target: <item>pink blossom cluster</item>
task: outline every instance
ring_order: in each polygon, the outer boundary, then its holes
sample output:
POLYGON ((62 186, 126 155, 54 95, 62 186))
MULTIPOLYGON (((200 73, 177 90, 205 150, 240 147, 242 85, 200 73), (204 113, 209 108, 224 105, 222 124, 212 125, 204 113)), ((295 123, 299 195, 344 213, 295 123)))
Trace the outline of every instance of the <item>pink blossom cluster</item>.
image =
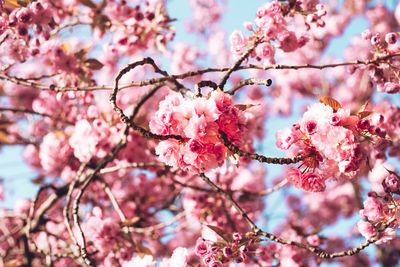
POLYGON ((31 55, 35 55, 39 53, 38 46, 50 38, 51 30, 57 26, 57 23, 54 19, 55 9, 46 1, 40 0, 42 1, 34 1, 25 7, 17 8, 11 10, 7 8, 4 9, 0 17, 0 36, 6 36, 2 55, 6 55, 7 62, 24 61, 31 55))
POLYGON ((297 152, 310 155, 303 160, 302 166, 303 170, 292 168, 288 170, 287 175, 288 181, 297 187, 307 191, 318 192, 324 191, 326 186, 325 183, 327 179, 352 179, 357 173, 364 160, 361 150, 360 142, 369 138, 384 138, 386 134, 385 130, 379 127, 375 127, 369 118, 361 119, 355 115, 351 115, 350 111, 346 109, 340 108, 336 111, 331 107, 322 103, 317 103, 309 107, 301 119, 290 128, 286 128, 276 133, 276 145, 280 148, 286 150, 293 146, 297 152))
POLYGON ((104 260, 112 262, 112 267, 130 259, 135 249, 131 242, 125 238, 119 224, 111 218, 103 218, 102 212, 99 207, 95 207, 83 226, 90 245, 90 251, 96 251, 96 257, 103 258, 109 258, 104 260))
POLYGON ((189 4, 193 12, 193 16, 191 18, 187 23, 187 27, 189 31, 194 32, 205 34, 209 33, 213 29, 213 25, 217 25, 222 16, 222 14, 225 10, 224 4, 228 2, 225 0, 190 0, 189 4))
MULTIPOLYGON (((137 1, 137 3, 131 5, 126 1, 108 1, 104 9, 104 15, 107 21, 111 26, 110 31, 114 34, 109 49, 118 54, 133 54, 142 49, 157 49, 164 52, 166 44, 174 38, 174 31, 170 24, 171 20, 165 10, 165 2, 160 0, 151 0, 149 1, 137 1)), ((92 14, 94 20, 97 17, 94 11, 92 14)), ((98 30, 104 30, 101 26, 98 30)), ((107 23, 105 26, 107 29, 107 23)))
POLYGON ((70 138, 69 143, 73 150, 74 156, 82 162, 87 162, 94 157, 101 158, 105 156, 110 150, 114 144, 116 144, 121 133, 121 126, 114 127, 110 128, 108 124, 104 120, 96 119, 91 121, 84 119, 78 121, 70 138))
POLYGON ((364 208, 360 212, 361 219, 357 224, 359 232, 368 240, 374 238, 378 238, 377 244, 383 244, 395 238, 395 228, 399 228, 399 224, 398 220, 400 212, 399 206, 400 200, 394 196, 392 190, 397 193, 399 189, 399 184, 400 180, 398 176, 391 173, 384 181, 384 186, 390 193, 380 196, 375 192, 370 192, 367 199, 363 204, 364 208))
MULTIPOLYGON (((371 66, 369 69, 369 73, 371 78, 373 82, 377 84, 377 90, 381 92, 385 92, 391 94, 400 93, 400 81, 398 77, 397 73, 395 69, 399 64, 398 60, 395 58, 391 60, 390 65, 383 64, 376 66, 371 66)), ((397 41, 399 36, 399 32, 389 32, 384 36, 379 32, 374 34, 368 29, 362 33, 362 38, 370 42, 373 48, 374 55, 380 57, 398 53, 400 50, 400 46, 397 41)))
POLYGON ((230 141, 238 145, 245 143, 246 121, 244 113, 234 105, 232 97, 221 92, 213 91, 208 98, 203 97, 194 99, 187 99, 178 94, 170 94, 164 100, 160 102, 158 111, 154 115, 149 124, 151 131, 157 134, 166 135, 175 134, 184 138, 180 141, 171 139, 160 142, 156 148, 156 152, 160 160, 170 166, 177 167, 192 172, 202 172, 222 165, 226 157, 228 151, 218 131, 223 131, 227 136, 230 141))
MULTIPOLYGON (((257 45, 255 51, 251 53, 251 57, 271 63, 275 63, 275 49, 279 49, 286 53, 292 52, 302 47, 309 41, 309 37, 304 34, 298 35, 289 27, 287 15, 292 12, 301 14, 308 13, 307 20, 310 23, 314 23, 321 27, 325 26, 322 17, 327 14, 323 6, 313 3, 307 10, 315 10, 315 12, 305 11, 302 6, 297 6, 291 10, 289 6, 276 0, 263 4, 257 11, 254 24, 250 22, 245 22, 245 27, 253 34, 249 37, 245 36, 242 32, 237 30, 232 33, 230 38, 231 52, 235 57, 239 57, 244 54, 252 47, 255 40, 261 40, 259 45, 257 45), (277 42, 277 46, 273 44, 277 42)), ((309 28, 311 27, 307 24, 309 28)))
POLYGON ((195 250, 195 254, 202 259, 202 262, 208 267, 221 267, 226 264, 230 262, 243 263, 249 263, 249 255, 253 254, 254 252, 255 239, 243 237, 240 233, 234 233, 230 236, 227 234, 224 240, 220 242, 212 242, 199 238, 196 243, 195 250))
POLYGON ((173 74, 174 73, 182 73, 190 71, 193 71, 197 69, 195 62, 201 55, 201 53, 199 49, 182 42, 179 42, 174 45, 174 50, 172 55, 171 56, 172 58, 170 67, 173 74))
POLYGON ((149 267, 153 267, 157 266, 164 267, 184 267, 188 266, 188 258, 189 254, 186 248, 180 247, 179 247, 175 249, 174 250, 170 258, 163 258, 158 266, 157 264, 156 266, 156 262, 152 255, 147 254, 143 255, 139 255, 135 254, 134 255, 129 261, 124 261, 122 265, 122 267, 130 267, 134 266, 149 267))
MULTIPOLYGON (((190 221, 193 226, 199 228, 193 222, 200 222, 201 224, 214 225, 223 229, 228 229, 240 231, 244 231, 248 230, 248 225, 242 219, 240 213, 233 208, 226 209, 226 201, 222 196, 214 194, 210 192, 203 192, 192 190, 186 190, 182 200, 183 209, 184 209, 187 221, 190 221), (229 214, 229 220, 224 214, 229 214), (234 228, 231 226, 234 222, 234 228)), ((259 169, 232 166, 228 167, 223 166, 207 174, 212 181, 218 182, 223 189, 235 192, 233 196, 241 206, 248 213, 249 217, 255 220, 259 217, 264 205, 261 199, 256 200, 249 202, 245 198, 253 193, 261 192, 265 187, 263 180, 264 171, 259 169)), ((212 234, 203 227, 203 237, 211 239, 212 234)), ((199 179, 192 179, 197 182, 190 182, 201 187, 199 179)), ((182 177, 182 179, 190 180, 192 178, 182 177)))

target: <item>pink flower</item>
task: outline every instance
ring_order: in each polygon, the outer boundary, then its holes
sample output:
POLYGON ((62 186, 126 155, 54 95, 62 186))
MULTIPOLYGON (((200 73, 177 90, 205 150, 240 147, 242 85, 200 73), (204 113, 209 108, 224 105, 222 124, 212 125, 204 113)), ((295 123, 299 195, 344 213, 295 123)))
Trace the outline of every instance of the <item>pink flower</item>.
POLYGON ((302 183, 301 177, 301 173, 299 169, 296 169, 292 168, 287 171, 287 178, 288 182, 292 184, 298 188, 301 188, 301 181, 302 183))
POLYGON ((299 47, 297 38, 294 32, 290 31, 286 31, 284 32, 279 34, 278 37, 280 44, 279 48, 285 52, 291 52, 295 50, 299 47))
POLYGON ((171 139, 167 140, 166 140, 159 142, 155 149, 156 153, 159 157, 160 161, 161 161, 170 166, 177 167, 178 165, 179 160, 180 156, 180 144, 177 140, 171 139))
POLYGON ((255 51, 256 51, 257 56, 261 58, 261 59, 265 59, 271 61, 271 62, 275 61, 273 60, 275 52, 274 48, 270 43, 264 42, 257 46, 255 51))
POLYGON ((396 231, 392 228, 388 227, 390 228, 386 228, 383 232, 381 232, 379 236, 379 240, 376 243, 376 244, 381 245, 381 244, 385 244, 394 239, 395 237, 396 239, 396 231))
POLYGON ((81 120, 76 123, 74 131, 72 135, 69 140, 69 145, 73 148, 75 157, 79 159, 82 162, 88 162, 96 152, 96 147, 99 140, 93 129, 91 124, 86 120, 81 120))
POLYGON ((314 121, 308 121, 306 124, 306 132, 311 135, 315 133, 317 130, 317 123, 314 121))
POLYGON ((365 218, 367 218, 372 221, 378 221, 383 214, 383 206, 381 202, 375 197, 368 197, 366 201, 364 201, 364 209, 360 211, 361 216, 365 218))
POLYGON ((231 51, 234 55, 238 57, 244 53, 246 52, 247 39, 243 34, 241 31, 236 30, 231 34, 230 39, 231 51))
POLYGON ((387 82, 385 83, 383 88, 384 92, 392 94, 397 93, 399 93, 400 91, 400 84, 398 83, 391 82, 387 82))
POLYGON ((367 29, 361 33, 361 37, 365 40, 370 40, 372 36, 372 34, 370 30, 368 29, 367 29))
POLYGON ((195 250, 195 254, 200 257, 203 257, 209 253, 210 249, 210 247, 208 243, 204 241, 200 238, 199 238, 196 243, 195 250))
POLYGON ((392 173, 385 178, 385 179, 383 183, 385 189, 389 192, 396 193, 400 191, 400 178, 396 175, 392 173))
POLYGON ((365 221, 362 220, 357 223, 357 227, 360 233, 368 240, 375 236, 377 233, 376 229, 374 228, 372 224, 366 221, 365 221))
POLYGON ((389 34, 388 32, 385 36, 385 41, 389 44, 395 44, 397 41, 397 33, 391 32, 389 34))
POLYGON ((189 138, 205 138, 207 134, 208 135, 215 134, 218 132, 217 129, 217 125, 213 122, 208 122, 206 117, 202 115, 200 117, 196 115, 193 115, 189 121, 187 125, 184 130, 185 136, 189 138))
POLYGON ((205 152, 205 145, 199 141, 194 139, 193 138, 190 142, 189 140, 189 145, 190 151, 198 154, 201 154, 205 152))
POLYGON ((296 137, 293 134, 292 130, 289 128, 285 128, 283 129, 278 131, 275 135, 276 139, 276 143, 277 147, 278 147, 285 150, 289 149, 292 144, 296 141, 296 137))
POLYGON ((163 259, 160 265, 160 267, 186 267, 187 265, 188 256, 188 252, 186 248, 180 247, 179 247, 174 250, 172 255, 171 258, 167 259, 163 259))
POLYGON ((43 138, 43 142, 40 146, 40 150, 39 155, 42 167, 47 172, 52 175, 58 175, 65 166, 65 162, 72 154, 72 149, 69 145, 66 136, 62 133, 58 133, 50 132, 43 138))
POLYGON ((301 186, 304 190, 314 192, 321 192, 325 190, 325 183, 321 176, 315 173, 306 173, 301 176, 301 186))

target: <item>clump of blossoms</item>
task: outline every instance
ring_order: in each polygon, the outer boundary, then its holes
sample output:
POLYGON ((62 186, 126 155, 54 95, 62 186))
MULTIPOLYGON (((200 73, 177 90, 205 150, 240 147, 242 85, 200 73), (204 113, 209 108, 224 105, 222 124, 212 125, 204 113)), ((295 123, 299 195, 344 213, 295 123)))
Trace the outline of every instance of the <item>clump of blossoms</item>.
POLYGON ((309 37, 304 34, 298 35, 290 28, 287 17, 292 17, 296 14, 300 14, 305 17, 305 26, 310 29, 310 24, 314 24, 318 27, 323 27, 326 25, 322 18, 327 14, 323 5, 318 4, 318 1, 313 1, 306 4, 298 2, 293 5, 284 3, 277 1, 273 1, 265 4, 257 10, 256 17, 254 24, 250 22, 245 22, 245 28, 253 33, 250 37, 245 36, 242 32, 237 30, 233 32, 230 38, 231 48, 232 54, 236 57, 240 57, 248 51, 256 40, 260 43, 250 55, 258 60, 264 60, 267 62, 274 63, 275 50, 278 49, 286 53, 292 52, 302 47, 309 41, 309 37))
MULTIPOLYGON (((222 239, 216 242, 214 242, 200 238, 197 240, 195 248, 195 254, 202 259, 202 262, 208 267, 221 267, 226 264, 230 262, 243 263, 250 263, 250 255, 254 254, 257 244, 259 240, 250 234, 243 236, 239 233, 234 233, 231 235, 220 232, 222 239)), ((214 230, 219 231, 219 230, 214 228, 214 230)))
POLYGON ((378 238, 377 244, 385 243, 396 237, 395 229, 399 227, 400 209, 400 200, 398 196, 400 192, 400 177, 395 173, 388 170, 388 174, 382 183, 385 193, 380 195, 373 191, 368 194, 368 198, 363 204, 364 208, 359 212, 362 220, 357 223, 358 230, 365 238, 369 240, 373 238, 378 238))
MULTIPOLYGON (((182 199, 182 205, 186 216, 186 220, 194 226, 193 222, 197 221, 202 224, 213 225, 223 229, 234 231, 246 231, 248 228, 247 222, 243 221, 241 214, 237 212, 234 208, 227 207, 225 198, 219 194, 211 192, 203 192, 190 189, 185 189, 185 193, 182 199)), ((243 209, 247 211, 248 216, 253 220, 257 220, 260 216, 261 212, 265 205, 260 197, 256 200, 252 199, 252 194, 256 194, 266 188, 263 181, 265 172, 261 170, 248 167, 236 166, 232 166, 227 167, 223 166, 214 171, 210 171, 208 175, 211 180, 217 182, 221 188, 232 193, 233 197, 243 209)), ((193 185, 198 183, 191 182, 193 185)), ((202 186, 200 182, 198 186, 202 186)))
POLYGON ((317 103, 309 107, 301 119, 290 128, 286 128, 277 132, 276 137, 277 138, 276 145, 280 148, 286 150, 292 147, 298 154, 307 155, 300 167, 301 168, 290 168, 287 173, 287 178, 289 182, 297 187, 307 191, 318 192, 324 191, 326 187, 325 181, 329 179, 340 180, 348 180, 356 176, 359 172, 360 168, 367 159, 363 156, 365 147, 361 145, 364 142, 372 142, 386 137, 386 130, 374 126, 371 120, 358 115, 352 115, 348 109, 342 108, 338 102, 329 98, 331 106, 323 103, 317 103))
POLYGON ((92 212, 83 226, 85 233, 87 233, 89 247, 90 251, 97 251, 96 257, 101 258, 106 258, 110 257, 115 259, 113 260, 118 261, 124 261, 128 260, 135 250, 134 246, 132 244, 129 239, 125 238, 120 226, 118 222, 109 217, 107 219, 103 216, 101 208, 95 207, 92 212))
MULTIPOLYGON (((378 65, 371 65, 368 70, 372 81, 377 84, 377 90, 380 92, 384 92, 392 94, 400 92, 400 82, 398 70, 400 64, 398 58, 391 58, 389 62, 383 62, 378 65)), ((400 47, 398 43, 399 33, 397 32, 391 32, 384 34, 379 33, 381 32, 373 33, 368 29, 362 33, 362 38, 370 42, 373 49, 373 53, 374 57, 382 57, 398 53, 400 51, 400 47)))
POLYGON ((202 97, 194 99, 185 99, 181 95, 176 93, 169 95, 159 104, 159 108, 151 120, 149 125, 152 132, 161 135, 170 135, 172 134, 181 136, 183 140, 168 139, 159 143, 156 148, 156 153, 161 161, 170 166, 177 167, 193 173, 199 172, 203 172, 222 165, 227 155, 228 150, 224 145, 224 141, 220 136, 219 131, 223 131, 231 142, 239 146, 246 143, 246 139, 249 139, 246 124, 245 112, 234 105, 232 97, 219 91, 214 91, 209 94, 209 97, 202 97))

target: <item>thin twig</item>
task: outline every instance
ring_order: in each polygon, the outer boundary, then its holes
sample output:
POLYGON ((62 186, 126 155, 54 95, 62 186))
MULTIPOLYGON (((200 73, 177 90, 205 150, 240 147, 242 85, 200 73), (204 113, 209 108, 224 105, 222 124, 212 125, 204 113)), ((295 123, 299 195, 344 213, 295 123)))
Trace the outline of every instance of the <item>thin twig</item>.
MULTIPOLYGON (((392 54, 367 60, 357 60, 345 62, 319 65, 315 64, 309 64, 289 65, 277 64, 265 66, 250 64, 246 66, 238 66, 235 70, 242 70, 255 69, 260 70, 283 69, 290 69, 294 70, 303 69, 318 69, 320 70, 328 68, 333 68, 346 66, 369 65, 375 65, 386 61, 387 60, 400 56, 400 52, 395 54, 392 54)), ((59 92, 74 91, 89 91, 108 90, 112 90, 114 87, 110 85, 90 86, 79 86, 75 87, 67 86, 59 86, 52 84, 48 85, 34 82, 21 78, 9 76, 4 73, 0 73, 0 80, 5 80, 16 84, 43 90, 47 90, 59 92)), ((168 81, 179 80, 214 72, 223 72, 228 71, 231 67, 224 67, 222 68, 206 68, 195 71, 191 71, 179 74, 172 74, 172 75, 144 80, 140 82, 134 82, 121 85, 119 89, 120 90, 132 87, 142 87, 148 85, 154 85, 168 81)))
MULTIPOLYGON (((295 246, 299 248, 304 249, 314 254, 320 258, 326 259, 330 259, 334 258, 354 255, 358 253, 370 245, 374 243, 379 240, 377 236, 375 236, 356 247, 346 250, 334 253, 330 253, 318 247, 311 246, 300 242, 289 240, 284 239, 275 235, 261 230, 240 206, 232 197, 232 196, 210 180, 210 179, 201 172, 200 176, 215 192, 224 195, 232 205, 241 215, 247 222, 251 228, 253 233, 257 236, 265 237, 273 241, 284 245, 288 245, 295 246)), ((384 231, 388 227, 392 221, 388 221, 379 231, 380 232, 384 231)))
POLYGON ((225 85, 230 76, 234 71, 238 70, 243 61, 245 61, 248 57, 261 41, 261 39, 256 39, 249 49, 237 60, 231 68, 229 68, 225 75, 223 77, 218 85, 218 89, 219 88, 223 91, 225 85))
MULTIPOLYGON (((165 76, 169 74, 159 68, 151 58, 146 58, 144 59, 130 64, 121 70, 118 74, 115 79, 115 85, 113 90, 110 96, 110 103, 114 110, 119 116, 122 122, 134 130, 140 133, 143 137, 148 138, 159 140, 164 140, 171 139, 182 140, 183 138, 178 135, 161 135, 155 134, 135 124, 123 111, 116 103, 117 96, 119 89, 118 85, 121 78, 131 70, 139 66, 149 64, 153 67, 156 72, 165 76)), ((175 85, 177 86, 177 90, 182 90, 185 88, 180 85, 175 79, 175 85)), ((181 92, 187 92, 185 90, 181 92)))
POLYGON ((61 121, 71 125, 75 124, 72 122, 61 118, 55 117, 52 115, 35 111, 30 109, 22 108, 3 107, 0 107, 0 112, 6 112, 21 113, 25 113, 34 115, 38 115, 43 117, 47 117, 52 119, 55 121, 61 121))
POLYGON ((305 158, 308 156, 301 155, 290 158, 270 157, 263 156, 256 153, 252 153, 246 152, 240 149, 240 148, 233 144, 229 141, 227 136, 223 131, 219 131, 220 135, 224 142, 224 144, 231 152, 240 156, 246 157, 261 162, 269 164, 275 164, 284 165, 297 163, 301 161, 305 158))
POLYGON ((234 95, 236 92, 237 91, 243 87, 249 85, 260 85, 271 86, 272 82, 272 80, 270 79, 262 79, 251 78, 240 81, 237 85, 236 85, 232 88, 226 92, 227 94, 234 95))

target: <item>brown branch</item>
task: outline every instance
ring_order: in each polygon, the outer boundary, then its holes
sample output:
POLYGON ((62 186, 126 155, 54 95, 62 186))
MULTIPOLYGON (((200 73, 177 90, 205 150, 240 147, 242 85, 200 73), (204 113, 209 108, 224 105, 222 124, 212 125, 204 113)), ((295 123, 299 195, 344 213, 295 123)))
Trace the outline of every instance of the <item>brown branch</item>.
POLYGON ((104 168, 98 172, 101 174, 104 174, 114 172, 122 169, 133 168, 151 168, 160 167, 164 167, 168 166, 161 162, 134 162, 136 163, 132 163, 117 165, 110 167, 104 168))
POLYGON ((195 85, 195 93, 196 97, 202 97, 201 88, 205 87, 209 87, 213 89, 213 90, 217 90, 218 86, 216 83, 210 80, 203 80, 199 82, 195 85))
MULTIPOLYGON (((250 218, 247 214, 240 206, 232 197, 232 196, 210 180, 210 179, 201 172, 200 176, 215 192, 224 195, 232 205, 241 215, 247 222, 251 228, 253 233, 257 236, 265 237, 273 241, 284 245, 288 245, 295 246, 302 249, 306 250, 314 254, 320 258, 327 259, 331 259, 341 257, 354 255, 358 253, 370 245, 374 243, 380 239, 376 236, 360 244, 359 246, 342 251, 333 253, 330 253, 318 247, 311 246, 300 242, 289 240, 284 239, 275 235, 261 230, 250 218)), ((390 225, 391 221, 388 221, 378 232, 382 232, 390 225)))
POLYGON ((120 219, 123 224, 126 220, 126 217, 121 208, 117 200, 108 184, 102 178, 98 177, 97 181, 98 180, 102 186, 104 191, 107 195, 109 198, 112 205, 120 218, 120 219))
POLYGON ((204 173, 200 173, 199 175, 203 180, 205 182, 217 193, 219 193, 225 196, 232 205, 240 214, 247 222, 251 227, 254 232, 258 231, 258 227, 256 225, 250 218, 247 214, 239 205, 233 198, 231 195, 222 189, 210 180, 204 173))
POLYGON ((258 195, 263 196, 269 195, 270 194, 279 190, 285 186, 286 186, 288 182, 287 179, 284 179, 275 185, 262 191, 258 193, 258 195))
POLYGON ((230 76, 234 71, 238 70, 243 61, 245 61, 248 57, 261 41, 261 39, 256 39, 249 49, 235 62, 233 66, 228 69, 226 73, 223 77, 218 85, 218 89, 219 88, 223 91, 225 85, 230 76))
POLYGON ((236 92, 237 91, 243 87, 249 85, 260 85, 271 86, 272 82, 272 80, 270 79, 262 79, 250 78, 241 81, 235 86, 226 92, 227 94, 234 95, 236 92))
MULTIPOLYGON (((135 124, 128 116, 124 114, 123 110, 118 106, 116 102, 117 96, 119 90, 118 85, 121 78, 131 70, 139 66, 149 64, 153 67, 156 72, 165 76, 169 74, 159 68, 151 58, 146 58, 144 59, 130 64, 124 68, 120 71, 115 79, 115 85, 113 90, 110 96, 110 103, 114 110, 119 116, 122 122, 134 130, 140 133, 143 137, 148 138, 159 140, 164 140, 171 139, 182 140, 183 138, 178 135, 161 135, 155 134, 135 124)), ((177 90, 182 92, 186 92, 185 88, 183 87, 175 80, 175 85, 177 86, 177 90)))
MULTIPOLYGON (((129 134, 130 127, 127 123, 124 130, 124 135, 117 144, 97 165, 84 179, 82 186, 75 197, 72 208, 72 214, 73 220, 82 241, 82 245, 79 245, 71 229, 69 221, 69 215, 68 211, 74 188, 75 190, 76 183, 71 184, 67 196, 67 203, 64 210, 64 216, 67 227, 69 227, 69 231, 71 236, 80 249, 80 256, 84 261, 87 266, 95 266, 95 264, 90 258, 87 251, 86 246, 85 236, 81 227, 78 213, 80 201, 85 191, 91 182, 96 178, 98 173, 109 163, 115 159, 121 149, 125 147, 127 143, 127 137, 129 134)), ((143 105, 161 86, 157 85, 156 87, 147 94, 142 97, 138 104, 134 109, 131 116, 127 118, 129 122, 134 125, 134 117, 138 114, 139 110, 143 105)), ((115 97, 118 90, 117 84, 119 79, 124 75, 122 74, 116 78, 116 90, 115 97)), ((89 164, 84 164, 83 169, 87 168, 89 164)), ((154 67, 158 72, 157 67, 153 61, 154 67)), ((179 82, 175 84, 179 87, 179 82)), ((79 180, 77 177, 74 182, 79 180)), ((130 70, 125 70, 125 73, 130 70)), ((119 211, 123 214, 121 210, 119 211)), ((122 115, 123 113, 121 109, 122 115)))
POLYGON ((174 218, 169 221, 152 225, 151 226, 141 227, 130 227, 130 228, 132 231, 133 232, 142 234, 154 232, 154 231, 162 229, 169 226, 173 224, 179 220, 184 217, 185 214, 182 212, 180 213, 178 213, 174 218))
POLYGON ((22 108, 3 107, 0 107, 0 112, 7 112, 20 113, 24 113, 28 114, 37 115, 50 118, 56 121, 61 121, 71 125, 75 124, 74 123, 70 121, 62 119, 62 118, 55 117, 49 114, 38 112, 30 109, 22 108))
POLYGON ((261 162, 269 164, 275 164, 284 165, 297 163, 301 161, 305 158, 308 156, 301 155, 290 158, 268 157, 255 153, 252 153, 246 152, 240 149, 240 148, 233 144, 229 141, 227 136, 224 132, 220 130, 219 133, 224 142, 224 144, 231 152, 240 156, 246 157, 261 162))
MULTIPOLYGON (((258 70, 283 69, 291 69, 295 70, 302 69, 318 69, 320 70, 328 68, 333 68, 346 66, 369 65, 375 65, 396 57, 400 57, 400 53, 392 54, 367 60, 357 60, 345 62, 330 64, 319 65, 313 64, 285 65, 281 64, 277 64, 266 66, 262 66, 251 64, 244 66, 238 66, 235 70, 257 69, 258 70)), ((87 91, 108 90, 112 90, 113 86, 109 85, 93 86, 79 86, 75 87, 65 86, 59 86, 52 84, 48 85, 29 81, 29 79, 26 79, 10 76, 0 72, 0 80, 5 80, 16 84, 35 88, 43 90, 47 90, 59 92, 64 91, 87 91)), ((164 77, 155 78, 144 80, 140 82, 134 82, 121 85, 120 90, 132 87, 142 87, 148 85, 154 85, 156 84, 174 80, 179 80, 214 72, 224 72, 230 70, 229 66, 221 68, 207 68, 178 74, 174 74, 164 77)))

